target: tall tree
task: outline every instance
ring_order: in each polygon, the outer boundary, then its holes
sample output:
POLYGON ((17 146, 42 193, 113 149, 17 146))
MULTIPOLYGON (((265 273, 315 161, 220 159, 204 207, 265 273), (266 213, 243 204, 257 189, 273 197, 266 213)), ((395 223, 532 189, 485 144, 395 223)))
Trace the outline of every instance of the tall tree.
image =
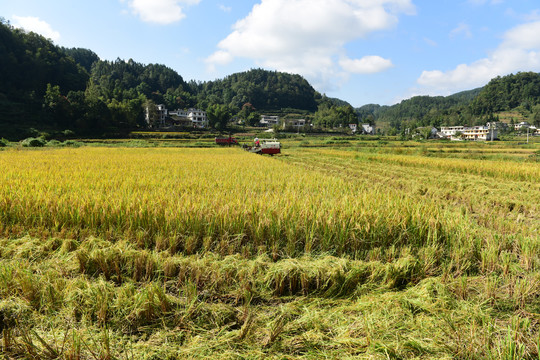
POLYGON ((210 106, 207 110, 207 114, 209 122, 209 126, 219 130, 224 130, 227 126, 228 122, 231 117, 231 112, 229 108, 225 105, 215 104, 210 106))

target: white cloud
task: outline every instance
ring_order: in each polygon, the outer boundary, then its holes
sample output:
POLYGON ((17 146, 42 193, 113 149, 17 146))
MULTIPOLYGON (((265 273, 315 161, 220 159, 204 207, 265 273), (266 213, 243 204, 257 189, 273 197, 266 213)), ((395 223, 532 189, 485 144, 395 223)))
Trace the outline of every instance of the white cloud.
POLYGON ((416 81, 431 93, 445 95, 453 92, 485 85, 491 79, 497 76, 520 71, 540 71, 540 36, 540 20, 520 25, 511 29, 504 34, 502 43, 487 57, 476 61, 470 64, 460 64, 455 69, 445 72, 440 70, 424 71, 416 81))
POLYGON ((220 4, 218 8, 224 12, 229 13, 232 11, 232 7, 223 5, 224 4, 220 4))
POLYGON ((16 27, 25 29, 25 30, 34 32, 41 35, 54 41, 58 41, 60 38, 60 33, 52 29, 52 27, 45 21, 41 20, 37 17, 27 16, 29 17, 23 17, 14 15, 12 17, 14 21, 13 25, 16 27))
POLYGON ((531 12, 531 13, 524 16, 525 20, 528 21, 536 21, 540 20, 540 10, 538 9, 536 9, 531 12))
POLYGON ((161 24, 168 24, 182 20, 185 16, 183 10, 184 6, 199 4, 200 0, 128 0, 128 4, 134 14, 139 15, 142 21, 161 24))
MULTIPOLYGON (((230 62, 237 58, 246 58, 254 60, 257 65, 283 71, 302 74, 316 85, 326 86, 331 78, 342 75, 336 59, 343 56, 345 52, 344 45, 353 40, 365 37, 373 32, 391 29, 396 26, 400 14, 415 14, 415 9, 410 0, 263 0, 255 5, 248 16, 234 24, 232 32, 218 44, 218 50, 205 60, 210 68, 230 62)), ((345 61, 346 66, 353 67, 350 62, 345 61)))
POLYGON ((464 23, 460 23, 459 25, 450 32, 450 38, 454 38, 459 35, 462 35, 467 38, 471 38, 472 37, 472 33, 469 25, 464 23))
POLYGON ((206 61, 208 65, 208 70, 212 72, 216 71, 216 65, 225 65, 229 63, 233 60, 233 58, 231 54, 225 51, 216 51, 216 52, 206 59, 206 61))
POLYGON ((346 71, 350 73, 363 74, 371 74, 380 72, 392 67, 393 67, 391 60, 383 58, 379 56, 365 56, 360 59, 342 58, 339 62, 340 66, 346 71))
POLYGON ((433 47, 437 47, 438 45, 439 44, 435 41, 429 38, 425 37, 423 38, 424 42, 425 42, 429 45, 433 47))
POLYGON ((495 5, 500 4, 504 2, 504 0, 468 0, 469 3, 473 5, 479 6, 480 5, 484 5, 488 3, 491 5, 495 5))

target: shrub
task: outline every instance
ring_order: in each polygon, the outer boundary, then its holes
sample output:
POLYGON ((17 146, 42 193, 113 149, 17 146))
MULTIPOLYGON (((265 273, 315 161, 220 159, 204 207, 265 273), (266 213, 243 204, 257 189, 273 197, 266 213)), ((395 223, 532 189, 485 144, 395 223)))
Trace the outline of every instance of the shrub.
POLYGON ((63 142, 64 147, 65 146, 74 147, 79 147, 83 145, 83 143, 72 140, 67 140, 63 142))
POLYGON ((68 129, 69 130, 65 130, 61 133, 66 137, 71 137, 75 135, 75 131, 74 133, 73 131, 68 129))
POLYGON ((42 147, 46 145, 46 141, 42 138, 35 138, 31 137, 23 140, 21 143, 23 147, 42 147))
POLYGON ((62 142, 59 141, 55 139, 51 140, 49 140, 46 145, 50 147, 57 147, 62 146, 62 142))

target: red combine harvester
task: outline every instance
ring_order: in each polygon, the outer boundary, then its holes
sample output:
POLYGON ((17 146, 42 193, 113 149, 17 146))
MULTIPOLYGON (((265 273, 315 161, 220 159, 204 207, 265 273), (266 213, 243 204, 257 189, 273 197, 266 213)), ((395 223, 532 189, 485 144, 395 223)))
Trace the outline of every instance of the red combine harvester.
POLYGON ((267 154, 272 155, 281 153, 281 143, 275 139, 261 139, 255 146, 251 146, 245 145, 243 146, 245 150, 253 153, 262 154, 267 154))
POLYGON ((216 137, 215 140, 216 144, 221 145, 237 145, 239 144, 237 140, 234 137, 230 136, 228 137, 216 137))

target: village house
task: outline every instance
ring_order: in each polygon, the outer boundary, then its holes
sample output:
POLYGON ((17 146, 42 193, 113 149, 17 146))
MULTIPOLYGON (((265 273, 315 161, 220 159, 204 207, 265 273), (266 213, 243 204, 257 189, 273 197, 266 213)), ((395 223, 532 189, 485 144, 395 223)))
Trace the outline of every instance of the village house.
POLYGON ((267 127, 271 127, 279 124, 279 116, 273 116, 265 115, 261 115, 260 122, 260 124, 267 127))
POLYGON ((497 130, 495 126, 475 126, 471 127, 459 126, 453 126, 449 127, 441 127, 441 133, 447 138, 454 140, 478 140, 489 141, 493 139, 497 139, 497 130))
POLYGON ((284 129, 288 127, 291 128, 295 129, 299 129, 304 127, 308 124, 307 123, 305 119, 286 119, 284 122, 283 127, 284 129))
POLYGON ((514 124, 514 130, 518 131, 523 130, 525 130, 530 127, 530 124, 528 122, 524 121, 514 124))
POLYGON ((191 108, 187 110, 188 114, 188 119, 190 119, 194 127, 198 127, 203 128, 207 126, 208 125, 208 121, 206 112, 202 110, 198 109, 191 108))
POLYGON ((374 125, 366 124, 361 124, 361 126, 360 130, 362 134, 369 135, 375 135, 375 127, 374 125))
POLYGON ((170 111, 169 114, 169 119, 172 126, 185 127, 189 127, 193 126, 191 119, 188 118, 188 112, 185 110, 176 109, 178 110, 170 111))
POLYGON ((475 126, 473 127, 468 127, 463 130, 462 135, 464 139, 469 140, 479 140, 488 141, 493 140, 497 138, 497 129, 486 127, 488 126, 475 126))
POLYGON ((171 125, 182 126, 191 126, 199 128, 203 128, 208 125, 208 121, 206 112, 199 109, 191 108, 186 110, 179 109, 169 112, 169 116, 171 125))
POLYGON ((452 126, 446 127, 442 126, 440 132, 447 138, 449 138, 456 135, 456 133, 462 133, 464 129, 464 126, 452 126))
POLYGON ((148 126, 161 127, 165 126, 166 121, 168 114, 168 112, 164 104, 158 104, 160 105, 156 105, 157 116, 156 123, 151 125, 150 112, 148 107, 146 107, 145 112, 145 120, 148 126))
POLYGON ((375 127, 374 125, 366 124, 361 124, 359 127, 357 124, 351 123, 352 124, 348 124, 348 125, 354 135, 355 134, 359 131, 359 134, 366 135, 375 135, 375 127))

